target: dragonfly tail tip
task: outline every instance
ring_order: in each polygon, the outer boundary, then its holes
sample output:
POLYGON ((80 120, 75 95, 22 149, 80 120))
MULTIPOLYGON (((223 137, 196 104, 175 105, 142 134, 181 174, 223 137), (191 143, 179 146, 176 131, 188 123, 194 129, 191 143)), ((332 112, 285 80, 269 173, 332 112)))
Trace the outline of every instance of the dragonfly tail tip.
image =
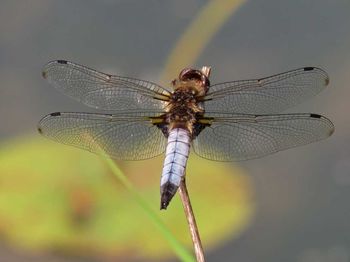
POLYGON ((160 210, 166 210, 168 205, 169 205, 169 203, 163 202, 161 200, 160 210))
POLYGON ((178 186, 170 182, 168 182, 161 186, 161 202, 160 209, 167 209, 168 206, 171 200, 176 193, 178 186))

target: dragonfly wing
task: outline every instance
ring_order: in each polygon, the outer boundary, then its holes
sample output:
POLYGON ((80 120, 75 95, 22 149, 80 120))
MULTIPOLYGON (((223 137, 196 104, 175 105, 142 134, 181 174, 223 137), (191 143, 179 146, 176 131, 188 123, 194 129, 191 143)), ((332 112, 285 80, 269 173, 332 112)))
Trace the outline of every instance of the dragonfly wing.
POLYGON ((237 161, 257 158, 283 150, 290 148, 307 144, 326 138, 333 133, 334 127, 330 120, 322 116, 314 114, 292 114, 270 115, 249 115, 231 114, 217 114, 211 121, 211 125, 204 128, 198 136, 192 142, 195 153, 204 158, 219 161, 237 161))
POLYGON ((87 105, 96 108, 106 110, 121 110, 134 109, 163 110, 165 100, 166 102, 170 94, 167 90, 158 85, 147 81, 125 77, 109 75, 97 71, 65 60, 58 60, 50 62, 44 66, 42 75, 46 79, 56 88, 65 94, 87 105))
POLYGON ((63 144, 71 145, 80 148, 96 153, 105 153, 116 159, 127 160, 140 160, 154 157, 164 152, 166 144, 166 139, 159 128, 152 124, 149 112, 146 116, 144 112, 140 113, 133 113, 120 115, 116 115, 85 113, 53 113, 46 116, 39 122, 38 129, 41 134, 63 144))
POLYGON ((259 79, 235 81, 217 84, 210 87, 206 97, 204 105, 207 112, 226 112, 246 114, 272 114, 281 112, 291 107, 300 103, 310 97, 315 95, 325 88, 329 82, 329 78, 326 72, 321 69, 314 67, 305 67, 268 77, 259 79))

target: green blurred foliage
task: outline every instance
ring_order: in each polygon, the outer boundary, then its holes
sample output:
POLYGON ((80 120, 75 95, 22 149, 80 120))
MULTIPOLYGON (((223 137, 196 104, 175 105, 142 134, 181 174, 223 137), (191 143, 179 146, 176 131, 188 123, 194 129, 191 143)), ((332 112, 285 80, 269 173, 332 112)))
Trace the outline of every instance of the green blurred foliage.
MULTIPOLYGON (((0 157, 0 231, 2 238, 13 246, 32 251, 54 251, 65 254, 102 257, 145 257, 154 259, 172 256, 172 251, 168 244, 127 190, 121 185, 103 161, 96 155, 58 144, 36 137, 23 137, 1 146, 0 157)), ((236 167, 204 160, 191 155, 187 170, 187 182, 205 249, 211 249, 228 239, 238 235, 248 225, 254 211, 254 206, 250 178, 236 167)), ((163 157, 159 157, 151 160, 134 162, 122 162, 118 164, 143 197, 154 209, 179 241, 190 248, 191 242, 180 199, 176 196, 166 211, 159 211, 159 183, 163 157)))

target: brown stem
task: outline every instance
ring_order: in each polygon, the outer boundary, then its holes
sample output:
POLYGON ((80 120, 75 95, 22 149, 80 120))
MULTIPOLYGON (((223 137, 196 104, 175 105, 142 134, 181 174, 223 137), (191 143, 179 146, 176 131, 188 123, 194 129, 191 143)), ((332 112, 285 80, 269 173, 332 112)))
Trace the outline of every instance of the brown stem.
POLYGON ((192 240, 194 248, 197 261, 198 262, 205 262, 204 254, 202 245, 198 229, 193 211, 190 200, 186 185, 185 176, 181 181, 179 189, 179 193, 183 206, 187 220, 189 227, 192 240))

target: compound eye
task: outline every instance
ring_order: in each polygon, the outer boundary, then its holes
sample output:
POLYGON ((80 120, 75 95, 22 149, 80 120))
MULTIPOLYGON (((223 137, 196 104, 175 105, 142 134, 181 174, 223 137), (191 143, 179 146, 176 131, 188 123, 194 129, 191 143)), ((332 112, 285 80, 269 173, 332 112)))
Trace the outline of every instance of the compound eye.
POLYGON ((202 85, 205 86, 209 87, 210 86, 210 82, 208 78, 209 77, 207 77, 203 74, 201 78, 202 85))
POLYGON ((184 75, 186 75, 189 71, 193 70, 189 68, 186 68, 182 70, 179 75, 179 79, 182 80, 183 80, 184 75))
POLYGON ((203 74, 199 70, 189 69, 186 69, 182 70, 179 76, 179 79, 182 81, 194 80, 198 81, 202 81, 202 78, 203 74))

